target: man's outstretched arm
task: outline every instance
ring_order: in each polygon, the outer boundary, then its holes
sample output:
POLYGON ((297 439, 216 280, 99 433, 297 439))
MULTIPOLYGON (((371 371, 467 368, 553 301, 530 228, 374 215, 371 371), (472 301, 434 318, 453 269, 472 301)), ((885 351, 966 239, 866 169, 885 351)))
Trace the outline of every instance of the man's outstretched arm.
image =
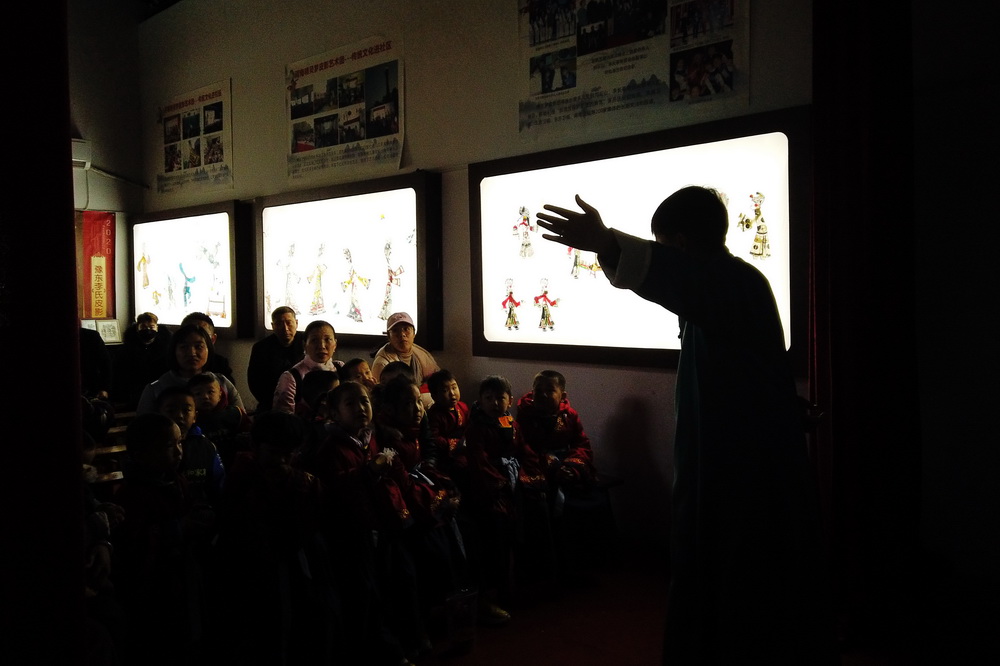
POLYGON ((550 213, 537 213, 538 224, 552 233, 543 234, 543 238, 578 249, 597 252, 600 264, 613 270, 617 268, 620 251, 619 243, 613 231, 604 224, 599 211, 585 201, 577 194, 575 199, 582 212, 547 204, 543 208, 550 213))

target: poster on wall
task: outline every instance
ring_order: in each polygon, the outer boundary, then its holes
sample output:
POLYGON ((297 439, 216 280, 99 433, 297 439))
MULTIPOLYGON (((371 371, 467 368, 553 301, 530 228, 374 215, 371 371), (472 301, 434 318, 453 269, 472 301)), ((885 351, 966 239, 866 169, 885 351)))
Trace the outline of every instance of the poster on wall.
POLYGON ((605 277, 596 254, 545 240, 535 215, 548 203, 574 208, 576 193, 600 211, 606 224, 640 237, 650 238, 650 217, 666 195, 691 183, 714 188, 728 201, 730 224, 726 244, 732 254, 754 265, 770 282, 785 330, 786 348, 791 345, 791 321, 789 140, 785 132, 773 132, 537 169, 490 174, 490 165, 470 169, 470 186, 479 188, 479 230, 473 234, 473 253, 479 256, 480 274, 472 276, 482 303, 482 338, 487 356, 502 353, 488 343, 525 347, 544 357, 546 345, 654 350, 679 350, 679 322, 675 315, 627 290, 615 289, 605 277), (621 196, 626 183, 629 196, 621 196))
POLYGON ((389 164, 398 169, 402 153, 403 137, 403 94, 402 45, 401 40, 373 37, 363 41, 287 65, 286 109, 288 124, 288 178, 293 181, 322 176, 323 172, 340 167, 389 164))
POLYGON ((625 125, 639 130, 663 125, 664 114, 681 105, 726 100, 745 106, 748 102, 749 0, 520 0, 521 63, 524 86, 519 97, 519 132, 524 136, 576 132, 593 123, 625 125))
POLYGON ((156 179, 158 194, 181 192, 213 191, 233 188, 232 169, 231 87, 229 79, 175 97, 162 105, 159 112, 159 168, 156 179))
POLYGON ((262 212, 264 301, 262 311, 267 323, 274 308, 285 305, 296 310, 300 330, 313 320, 323 320, 332 324, 338 334, 383 336, 389 314, 399 311, 409 312, 417 325, 419 284, 417 233, 417 193, 411 186, 403 188, 265 207, 262 212))
POLYGON ((80 309, 80 317, 84 319, 106 319, 115 317, 115 274, 114 270, 115 252, 115 212, 83 211, 76 214, 78 261, 78 286, 80 309))

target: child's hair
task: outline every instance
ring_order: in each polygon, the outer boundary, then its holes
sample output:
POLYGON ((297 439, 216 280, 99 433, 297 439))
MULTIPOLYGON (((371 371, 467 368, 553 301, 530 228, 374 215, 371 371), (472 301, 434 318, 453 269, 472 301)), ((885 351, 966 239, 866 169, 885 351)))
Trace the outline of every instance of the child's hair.
POLYGON ((137 415, 128 425, 126 431, 126 445, 129 456, 140 457, 171 436, 175 424, 169 417, 154 412, 137 415))
POLYGON ((385 366, 382 370, 380 377, 389 377, 389 379, 385 381, 391 381, 392 377, 399 375, 404 375, 412 380, 415 380, 411 367, 406 363, 402 361, 392 361, 385 366))
POLYGON ((443 390, 445 385, 451 381, 455 381, 455 377, 448 369, 442 369, 431 374, 427 379, 428 388, 432 396, 443 390))
POLYGON ((158 324, 158 317, 154 313, 148 312, 143 312, 136 316, 135 320, 136 324, 158 324))
POLYGON ((297 400, 304 401, 309 408, 310 413, 314 412, 320 397, 329 391, 341 381, 337 371, 321 370, 316 370, 305 374, 297 385, 297 400))
POLYGON ((687 243, 696 249, 705 250, 717 249, 724 246, 729 224, 729 220, 726 205, 718 191, 710 188, 695 186, 689 186, 676 191, 662 202, 651 217, 651 229, 655 236, 677 233, 684 235, 687 243))
POLYGON ((366 388, 362 383, 351 381, 341 383, 327 394, 328 398, 328 406, 335 411, 339 404, 343 399, 345 395, 356 394, 369 394, 366 388))
POLYGON ((214 353, 214 345, 212 344, 211 335, 200 326, 194 323, 183 325, 173 334, 168 347, 166 360, 169 369, 175 372, 180 372, 180 365, 176 357, 176 353, 177 347, 191 335, 195 334, 201 337, 207 346, 208 354, 206 365, 210 364, 214 353))
POLYGON ((537 385, 540 380, 545 379, 553 381, 559 389, 565 391, 566 385, 565 377, 557 371, 551 370, 543 370, 536 374, 533 380, 533 386, 537 385))
POLYGON ((341 380, 343 381, 347 381, 351 380, 351 375, 355 368, 362 363, 367 363, 366 359, 359 357, 355 357, 348 361, 340 368, 341 380))
POLYGON ((397 405, 404 399, 411 399, 412 395, 412 388, 418 385, 409 377, 402 375, 397 375, 388 382, 380 385, 378 393, 378 406, 380 410, 384 408, 391 408, 397 405))
POLYGON ((487 391, 492 391, 500 393, 506 393, 512 396, 512 391, 510 383, 505 377, 498 375, 489 375, 481 381, 479 388, 479 394, 480 396, 487 391))
POLYGON ((213 373, 207 372, 203 372, 189 379, 187 384, 187 388, 192 391, 196 388, 200 386, 213 384, 211 383, 219 384, 221 391, 221 384, 213 373))
POLYGON ((158 412, 167 400, 176 396, 182 395, 191 398, 193 402, 195 399, 191 389, 187 386, 171 386, 164 389, 156 396, 155 407, 158 412))
POLYGON ((251 441, 255 448, 265 444, 275 447, 284 452, 290 453, 294 449, 303 443, 306 433, 306 429, 302 420, 294 415, 278 411, 270 411, 259 414, 254 418, 250 433, 251 441))
POLYGON ((333 333, 334 337, 336 337, 336 333, 333 325, 328 322, 324 320, 314 320, 307 325, 304 334, 307 339, 312 331, 316 330, 322 327, 329 327, 333 333))

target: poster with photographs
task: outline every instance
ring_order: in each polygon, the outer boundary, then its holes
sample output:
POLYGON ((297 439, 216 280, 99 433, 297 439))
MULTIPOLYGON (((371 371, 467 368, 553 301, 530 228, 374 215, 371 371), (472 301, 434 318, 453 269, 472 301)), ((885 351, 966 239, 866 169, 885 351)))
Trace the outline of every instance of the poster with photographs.
POLYGON ((519 130, 523 136, 577 131, 594 122, 622 124, 638 129, 662 125, 664 114, 681 104, 700 103, 728 99, 743 105, 748 102, 749 0, 520 0, 520 34, 524 88, 519 99, 519 130))
POLYGON ((300 329, 315 319, 332 323, 338 334, 384 335, 386 322, 392 312, 405 311, 415 318, 418 314, 417 223, 417 194, 412 187, 265 207, 262 212, 263 250, 263 308, 265 328, 270 326, 269 315, 278 306, 290 306, 296 311, 300 329))
POLYGON ((288 121, 288 176, 292 182, 318 176, 331 169, 350 166, 388 164, 398 168, 401 157, 403 141, 402 45, 400 40, 376 37, 294 63, 287 67, 286 109, 288 121))
POLYGON ((201 190, 233 189, 232 164, 231 89, 229 79, 173 98, 160 107, 159 123, 162 140, 160 162, 156 180, 158 193, 201 190))

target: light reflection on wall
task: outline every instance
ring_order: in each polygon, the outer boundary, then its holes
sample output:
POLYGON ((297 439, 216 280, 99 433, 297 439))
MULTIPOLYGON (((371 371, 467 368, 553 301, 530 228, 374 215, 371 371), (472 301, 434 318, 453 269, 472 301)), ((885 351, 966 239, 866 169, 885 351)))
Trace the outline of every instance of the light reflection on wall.
POLYGON ((135 287, 135 313, 154 312, 162 324, 178 325, 189 312, 202 312, 211 316, 217 329, 232 327, 233 292, 231 261, 230 217, 228 213, 219 213, 141 223, 133 226, 133 253, 132 268, 135 287))
POLYGON ((297 311, 300 331, 312 320, 322 319, 331 322, 338 334, 384 335, 385 320, 392 312, 407 311, 418 325, 418 286, 416 226, 416 192, 412 187, 394 190, 267 207, 262 211, 263 233, 263 304, 264 326, 270 330, 269 314, 277 307, 287 304, 297 311))
POLYGON ((727 196, 731 224, 726 241, 731 253, 755 265, 771 282, 785 331, 786 347, 790 346, 790 322, 788 140, 782 132, 764 134, 620 157, 486 177, 481 182, 483 334, 488 342, 551 344, 649 349, 680 349, 678 337, 664 332, 678 331, 677 318, 659 306, 643 300, 631 292, 615 289, 602 274, 592 253, 575 251, 541 238, 543 230, 536 225, 535 215, 547 203, 573 208, 576 193, 600 211, 607 225, 650 240, 649 224, 652 213, 667 195, 690 184, 715 188, 727 196))

